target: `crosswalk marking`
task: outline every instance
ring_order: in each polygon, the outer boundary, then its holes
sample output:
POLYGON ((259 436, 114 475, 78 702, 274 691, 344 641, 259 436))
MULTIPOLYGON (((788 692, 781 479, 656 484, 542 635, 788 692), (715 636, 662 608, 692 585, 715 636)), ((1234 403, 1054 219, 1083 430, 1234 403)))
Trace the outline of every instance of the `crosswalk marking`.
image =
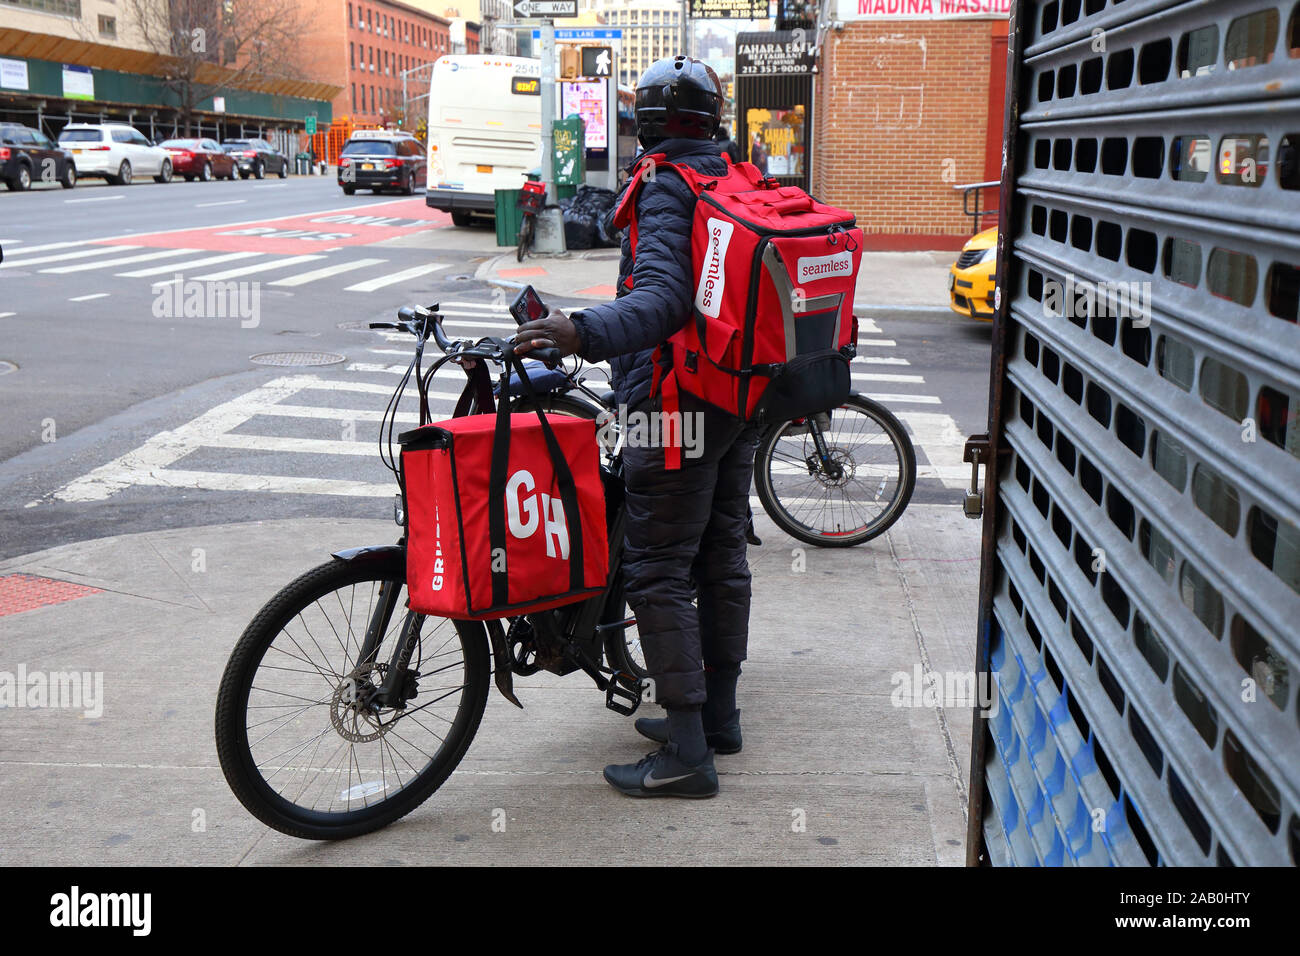
MULTIPOLYGON (((72 241, 66 241, 30 246, 16 250, 11 250, 5 256, 14 255, 24 255, 37 252, 47 251, 84 245, 86 240, 76 240, 72 241)), ((5 245, 14 242, 19 242, 22 240, 4 240, 5 245)))
POLYGON ((155 260, 193 254, 196 250, 187 249, 171 250, 155 249, 145 253, 108 260, 97 260, 92 262, 42 269, 41 273, 58 274, 65 274, 126 265, 138 262, 155 260))
POLYGON ((393 284, 422 276, 448 267, 448 264, 440 263, 430 263, 361 282, 351 286, 346 287, 344 291, 371 292, 393 284))
POLYGON ((908 375, 884 373, 851 372, 851 378, 857 381, 865 381, 924 384, 924 377, 917 375, 908 375))
POLYGON ((299 286, 345 272, 373 265, 384 264, 387 260, 382 259, 366 258, 350 261, 345 261, 288 277, 272 281, 268 285, 277 286, 299 286))
POLYGON ((198 267, 219 264, 225 262, 246 259, 263 255, 258 252, 235 252, 183 262, 125 272, 116 273, 117 276, 135 278, 163 274, 170 272, 175 273, 198 267))
POLYGON ((902 393, 866 393, 866 397, 885 405, 906 404, 919 404, 934 405, 941 404, 941 397, 930 395, 917 395, 902 393))
MULTIPOLYGON (((253 492, 391 499, 397 488, 371 459, 376 456, 376 432, 398 376, 407 374, 413 338, 405 333, 384 331, 361 340, 360 357, 373 356, 374 361, 353 361, 342 369, 285 375, 221 404, 179 427, 155 434, 138 447, 72 481, 53 494, 57 500, 72 502, 103 501, 132 486, 243 493, 253 492), (294 465, 300 455, 337 456, 340 461, 319 477, 248 473, 256 469, 317 473, 317 465, 294 465), (185 459, 206 450, 191 469, 185 459)), ((908 428, 918 452, 918 477, 949 489, 964 488, 970 469, 960 461, 964 439, 951 416, 942 413, 940 396, 927 394, 865 392, 866 382, 925 383, 925 377, 861 370, 881 366, 909 366, 908 358, 860 356, 850 369, 856 387, 893 410, 908 428)), ((465 317, 448 317, 448 335, 474 336, 514 329, 509 314, 488 303, 451 302, 465 317)), ((428 395, 435 419, 448 413, 459 397, 464 376, 450 368, 428 395)), ((395 420, 399 431, 419 424, 414 386, 407 391, 395 420)), ((362 263, 347 263, 352 269, 315 268, 306 274, 316 278, 362 268, 362 263)), ((586 368, 595 374, 588 386, 601 391, 599 363, 586 368)), ((156 275, 172 268, 152 265, 146 272, 156 275)), ((876 344, 884 340, 864 335, 860 344, 876 344)), ((419 270, 422 275, 441 267, 425 265, 419 270)), ((213 272, 216 277, 247 267, 213 272)), ((300 285, 313 280, 290 275, 300 285)), ((391 276, 377 277, 389 285, 391 276)))
POLYGON ((31 258, 12 259, 7 256, 4 262, 0 264, 0 269, 19 268, 52 262, 86 258, 94 256, 118 253, 127 250, 131 250, 141 248, 137 246, 112 245, 100 247, 74 252, 31 258))
POLYGON ((111 294, 107 293, 94 293, 71 298, 67 301, 72 302, 82 302, 107 297, 111 294))
POLYGON ((194 277, 196 281, 221 281, 241 276, 293 266, 322 259, 323 255, 309 254, 244 266, 194 277))

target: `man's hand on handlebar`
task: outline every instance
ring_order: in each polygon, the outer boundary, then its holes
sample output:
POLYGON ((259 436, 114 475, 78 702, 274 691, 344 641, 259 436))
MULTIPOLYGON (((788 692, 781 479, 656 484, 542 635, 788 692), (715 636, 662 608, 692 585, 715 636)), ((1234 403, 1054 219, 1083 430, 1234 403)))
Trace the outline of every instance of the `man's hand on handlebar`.
POLYGON ((581 349, 581 341, 576 325, 561 310, 553 308, 546 317, 526 323, 520 326, 514 338, 516 355, 524 355, 535 350, 550 348, 557 348, 561 357, 575 354, 581 349))

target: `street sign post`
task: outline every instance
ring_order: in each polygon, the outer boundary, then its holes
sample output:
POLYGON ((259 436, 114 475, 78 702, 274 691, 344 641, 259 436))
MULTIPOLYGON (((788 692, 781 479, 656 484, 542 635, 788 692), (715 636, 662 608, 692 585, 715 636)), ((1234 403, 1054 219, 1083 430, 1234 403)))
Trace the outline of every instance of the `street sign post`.
POLYGON ((518 0, 513 5, 514 12, 519 18, 576 18, 578 14, 578 0, 518 0))
POLYGON ((307 116, 305 120, 305 131, 307 135, 312 136, 316 134, 317 130, 317 116, 314 114, 307 116))

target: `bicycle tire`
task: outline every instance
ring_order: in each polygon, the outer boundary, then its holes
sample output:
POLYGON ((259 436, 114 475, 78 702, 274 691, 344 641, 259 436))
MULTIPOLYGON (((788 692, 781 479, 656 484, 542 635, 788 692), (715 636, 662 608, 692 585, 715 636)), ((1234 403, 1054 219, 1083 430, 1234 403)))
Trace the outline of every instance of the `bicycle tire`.
MULTIPOLYGON (((249 699, 264 656, 289 623, 302 617, 302 613, 323 598, 359 584, 373 584, 405 581, 405 557, 397 552, 374 562, 350 563, 335 559, 306 572, 271 598, 244 631, 232 653, 220 683, 215 718, 215 736, 220 765, 235 796, 252 815, 270 827, 294 837, 319 840, 351 838, 380 829, 415 809, 443 784, 462 759, 479 726, 489 692, 490 668, 485 630, 480 622, 452 622, 464 657, 464 690, 443 742, 424 768, 404 784, 394 762, 399 785, 392 796, 373 803, 363 788, 364 807, 335 814, 301 806, 275 791, 258 767, 249 743, 249 699)), ((344 792, 350 809, 353 790, 374 785, 360 783, 344 792)), ((273 776, 288 768, 290 775, 310 768, 279 767, 273 776)), ((353 749, 359 782, 365 774, 353 749)), ((329 680, 312 659, 308 661, 318 676, 329 680)), ((381 792, 391 791, 385 769, 381 792)), ((404 613, 400 591, 395 615, 404 613)), ((319 743, 306 763, 314 761, 320 748, 319 743)), ((316 740, 330 733, 329 722, 316 740)), ((352 781, 352 764, 348 765, 348 782, 352 781)))
POLYGON ((525 216, 520 225, 517 237, 518 242, 516 253, 518 262, 522 263, 531 250, 534 235, 535 221, 533 216, 525 216))
MULTIPOLYGON (((820 531, 797 518, 788 505, 782 502, 773 478, 773 467, 778 441, 797 433, 795 423, 785 423, 768 429, 760 440, 755 459, 755 484, 757 494, 766 512, 781 530, 800 541, 820 547, 850 547, 866 542, 884 533, 901 517, 914 491, 916 476, 915 451, 902 423, 882 405, 861 395, 852 395, 839 410, 853 409, 875 422, 889 440, 896 457, 896 464, 884 463, 882 472, 897 467, 897 480, 889 499, 872 520, 856 528, 820 531)), ((836 449, 844 455, 852 454, 841 447, 836 449)))

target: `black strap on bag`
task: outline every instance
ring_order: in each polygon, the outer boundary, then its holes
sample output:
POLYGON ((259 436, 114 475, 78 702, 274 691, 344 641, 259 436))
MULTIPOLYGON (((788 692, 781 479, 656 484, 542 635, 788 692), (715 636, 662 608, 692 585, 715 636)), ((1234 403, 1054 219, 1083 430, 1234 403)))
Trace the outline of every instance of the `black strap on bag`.
POLYGON ((468 377, 466 385, 459 398, 452 417, 457 418, 468 415, 474 398, 477 397, 477 412, 483 414, 491 414, 494 410, 494 402, 491 379, 484 362, 476 361, 474 367, 465 371, 468 377))
MULTIPOLYGON (((532 402, 539 420, 559 485, 569 538, 570 591, 582 590, 584 583, 583 539, 578 497, 572 472, 546 417, 522 361, 512 354, 506 362, 506 379, 512 365, 518 372, 526 395, 532 402)), ((510 440, 509 404, 504 395, 498 405, 489 479, 489 519, 490 559, 497 554, 506 555, 506 506, 505 501, 510 440)), ((494 607, 508 606, 508 570, 493 570, 491 574, 494 607)))

